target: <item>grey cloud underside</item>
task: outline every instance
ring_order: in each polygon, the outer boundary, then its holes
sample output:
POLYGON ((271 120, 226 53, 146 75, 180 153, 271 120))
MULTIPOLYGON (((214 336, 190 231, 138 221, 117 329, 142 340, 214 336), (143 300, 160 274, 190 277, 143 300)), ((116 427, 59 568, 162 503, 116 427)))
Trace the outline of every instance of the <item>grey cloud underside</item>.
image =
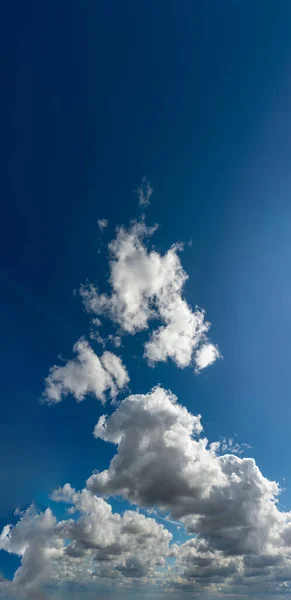
POLYGON ((188 277, 182 267, 178 253, 182 248, 180 244, 173 245, 163 256, 155 250, 148 251, 144 240, 152 236, 158 227, 149 228, 142 221, 133 223, 129 229, 119 228, 116 237, 109 245, 110 258, 109 263, 110 272, 109 281, 112 291, 110 295, 102 293, 92 284, 81 286, 80 293, 87 311, 97 315, 105 315, 118 325, 121 331, 133 335, 138 332, 147 329, 152 321, 160 323, 159 327, 154 329, 144 347, 144 355, 150 365, 170 358, 181 368, 194 364, 197 372, 213 363, 220 355, 217 347, 208 340, 207 335, 210 325, 205 319, 204 311, 197 308, 193 311, 182 295, 184 286, 188 277))

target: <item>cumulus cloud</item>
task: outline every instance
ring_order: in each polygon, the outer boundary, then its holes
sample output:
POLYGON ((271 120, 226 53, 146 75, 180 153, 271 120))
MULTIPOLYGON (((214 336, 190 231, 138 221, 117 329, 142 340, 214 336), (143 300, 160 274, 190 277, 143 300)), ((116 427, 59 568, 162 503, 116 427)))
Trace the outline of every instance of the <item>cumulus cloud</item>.
POLYGON ((145 242, 145 238, 152 236, 157 227, 148 228, 143 221, 133 223, 128 231, 122 227, 118 229, 116 238, 109 245, 110 259, 109 263, 110 269, 109 283, 112 289, 111 295, 100 293, 94 285, 81 286, 80 291, 86 310, 97 315, 104 314, 119 326, 121 330, 132 335, 148 328, 150 320, 159 320, 162 324, 153 331, 145 345, 144 354, 151 365, 171 358, 178 366, 183 368, 194 362, 198 371, 213 363, 219 356, 218 348, 209 342, 206 335, 210 325, 205 319, 204 311, 197 308, 193 311, 182 295, 184 285, 188 277, 182 267, 178 253, 182 248, 180 244, 175 244, 163 256, 155 250, 148 251, 145 242))
POLYGON ((101 232, 108 227, 108 220, 104 218, 102 219, 98 219, 98 226, 101 232))
POLYGON ((216 454, 207 449, 207 442, 203 439, 192 439, 192 435, 198 435, 202 429, 199 416, 193 416, 183 407, 177 403, 175 396, 158 387, 146 395, 132 395, 125 399, 108 420, 103 415, 99 420, 94 431, 94 436, 117 444, 118 452, 113 459, 108 470, 93 475, 88 481, 88 486, 94 493, 117 494, 121 493, 134 503, 148 507, 161 506, 166 510, 171 506, 175 517, 175 505, 180 514, 182 502, 187 515, 188 505, 195 497, 206 497, 214 484, 223 483, 224 479, 222 471, 217 468, 216 454))
POLYGON ((109 418, 101 417, 94 430, 94 436, 117 445, 117 453, 112 460, 108 469, 92 475, 86 483, 91 492, 102 494, 121 494, 130 501, 140 506, 158 508, 183 522, 188 531, 207 541, 209 547, 229 555, 261 554, 270 546, 283 545, 291 520, 290 514, 278 511, 277 502, 279 491, 278 484, 265 478, 252 458, 241 458, 231 454, 217 455, 219 444, 209 444, 207 439, 201 436, 202 430, 199 416, 194 416, 184 407, 177 403, 176 397, 159 387, 146 395, 133 395, 123 400, 117 409, 109 418))
POLYGON ((109 351, 105 351, 100 358, 96 355, 91 347, 85 339, 81 338, 74 346, 73 350, 77 355, 75 359, 69 360, 64 366, 53 366, 50 370, 48 377, 45 380, 45 388, 43 396, 43 400, 48 403, 58 403, 69 394, 72 394, 78 402, 82 401, 87 394, 92 394, 104 404, 107 391, 111 398, 115 398, 119 390, 123 388, 128 383, 129 379, 127 372, 120 358, 109 351))
POLYGON ((146 176, 143 176, 141 183, 139 187, 136 191, 138 198, 140 207, 147 207, 150 203, 151 197, 153 193, 153 188, 150 183, 150 182, 146 176))
POLYGON ((163 566, 169 553, 169 544, 173 535, 153 519, 128 509, 123 514, 113 513, 110 505, 101 498, 94 497, 88 490, 77 491, 67 484, 53 493, 52 498, 57 502, 64 502, 71 505, 71 513, 78 512, 78 518, 57 521, 50 508, 43 512, 39 512, 33 507, 29 508, 14 527, 8 525, 4 528, 0 538, 0 549, 21 556, 21 565, 15 574, 12 586, 14 590, 25 591, 31 597, 41 597, 41 590, 46 583, 73 581, 84 583, 107 580, 120 582, 124 581, 143 580, 150 578, 156 568, 163 566))
POLYGON ((201 370, 214 363, 220 355, 218 348, 214 345, 210 343, 204 343, 196 352, 195 356, 195 360, 197 367, 197 371, 201 370))
POLYGON ((61 553, 62 544, 59 538, 56 534, 56 527, 57 523, 56 519, 49 508, 43 513, 38 513, 32 505, 24 514, 14 528, 10 525, 5 526, 0 537, 0 549, 4 550, 10 553, 16 554, 22 557, 21 565, 15 573, 13 583, 22 593, 24 589, 30 595, 27 597, 37 597, 36 593, 44 579, 50 577, 52 566, 52 560, 60 557, 61 553))

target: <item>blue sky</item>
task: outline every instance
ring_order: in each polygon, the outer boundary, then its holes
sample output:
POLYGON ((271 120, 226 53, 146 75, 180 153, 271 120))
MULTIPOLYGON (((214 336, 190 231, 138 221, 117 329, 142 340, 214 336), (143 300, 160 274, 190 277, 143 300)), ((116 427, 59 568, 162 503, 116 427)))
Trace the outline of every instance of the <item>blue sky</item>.
MULTIPOLYGON (((81 336, 89 337, 91 315, 86 312, 78 291, 82 282, 96 282, 100 291, 112 292, 109 284, 108 243, 116 237, 116 227, 142 218, 136 190, 146 174, 154 190, 146 215, 147 226, 160 225, 148 242, 162 257, 176 241, 186 244, 179 257, 188 277, 182 293, 190 307, 202 306, 211 325, 210 340, 219 347, 222 358, 196 376, 192 366, 181 369, 170 359, 150 367, 143 357, 143 347, 156 324, 150 321, 149 330, 123 336, 121 348, 106 347, 121 358, 130 376, 129 388, 121 390, 119 400, 131 394, 146 394, 157 384, 172 391, 191 414, 201 414, 205 433, 210 442, 227 438, 246 445, 243 456, 254 458, 264 476, 285 488, 280 495, 279 510, 291 510, 290 453, 290 296, 291 223, 290 134, 291 8, 286 0, 198 2, 149 2, 12 2, 4 8, 2 39, 4 62, 4 84, 2 93, 3 147, 1 266, 2 395, 0 433, 1 464, 0 527, 17 520, 12 513, 36 502, 40 510, 53 505, 48 495, 67 482, 80 491, 94 470, 106 470, 117 448, 91 435, 100 415, 115 411, 109 399, 105 407, 90 393, 80 404, 70 395, 54 407, 39 403, 50 367, 74 357, 72 347, 81 336), (107 218, 109 226, 100 232, 96 221, 107 218)), ((1 550, 0 569, 11 580, 21 558, 1 550)), ((112 496, 109 503, 120 513, 129 505, 126 493, 121 501, 112 496)), ((114 331, 114 323, 105 316, 102 332, 106 336, 114 331)), ((63 505, 58 504, 53 508, 57 518, 64 518, 63 505)), ((190 538, 173 527, 174 541, 190 538)), ((93 350, 99 355, 105 350, 92 339, 93 350)), ((142 501, 139 510, 146 515, 142 501)))

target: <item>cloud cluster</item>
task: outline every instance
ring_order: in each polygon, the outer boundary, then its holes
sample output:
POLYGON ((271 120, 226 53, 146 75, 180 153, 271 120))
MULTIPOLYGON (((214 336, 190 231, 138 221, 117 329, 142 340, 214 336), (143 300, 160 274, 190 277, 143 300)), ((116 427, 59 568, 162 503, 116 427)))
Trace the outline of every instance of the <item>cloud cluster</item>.
POLYGON ((183 269, 178 255, 181 245, 173 245, 164 256, 154 250, 148 251, 144 240, 155 232, 156 227, 150 228, 142 221, 133 223, 129 230, 119 228, 115 239, 109 244, 110 258, 110 275, 109 280, 112 290, 111 296, 100 292, 93 284, 82 286, 80 291, 86 310, 97 315, 106 315, 126 333, 133 334, 148 328, 151 320, 158 320, 163 324, 153 331, 145 345, 144 354, 151 365, 171 358, 178 366, 183 368, 194 362, 198 371, 213 363, 219 356, 219 350, 215 345, 209 342, 206 335, 210 325, 205 319, 204 311, 197 308, 193 311, 181 294, 188 276, 183 269))
POLYGON ((169 552, 169 546, 172 536, 170 532, 151 518, 130 510, 125 511, 123 515, 113 513, 110 505, 101 498, 94 497, 87 489, 77 492, 67 483, 63 488, 56 490, 52 496, 54 501, 67 503, 71 506, 68 512, 76 517, 58 522, 49 508, 44 512, 37 512, 33 506, 29 508, 14 527, 8 525, 4 528, 0 538, 0 549, 21 556, 21 565, 15 574, 12 586, 15 590, 25 591, 29 597, 40 597, 42 586, 53 581, 62 582, 76 581, 80 583, 104 582, 108 581, 122 584, 148 580, 155 575, 155 569, 162 567, 169 552))
POLYGON ((78 402, 82 401, 87 394, 92 394, 104 404, 107 391, 112 399, 116 397, 118 390, 123 388, 130 381, 126 370, 120 358, 113 353, 105 351, 100 358, 95 354, 93 350, 85 339, 81 338, 74 346, 73 350, 77 355, 76 359, 69 360, 64 366, 53 366, 50 370, 48 377, 45 380, 45 388, 43 396, 44 401, 50 403, 58 403, 69 394, 72 394, 78 402))

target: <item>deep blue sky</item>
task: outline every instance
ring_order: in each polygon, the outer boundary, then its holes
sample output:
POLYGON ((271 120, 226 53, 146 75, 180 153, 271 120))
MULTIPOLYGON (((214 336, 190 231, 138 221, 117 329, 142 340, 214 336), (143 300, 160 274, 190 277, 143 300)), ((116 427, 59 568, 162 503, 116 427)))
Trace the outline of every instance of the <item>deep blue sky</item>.
POLYGON ((12 510, 35 499, 42 503, 53 488, 68 481, 80 488, 94 468, 104 468, 115 450, 93 439, 91 432, 103 408, 92 398, 78 406, 71 398, 51 409, 39 404, 44 378, 60 353, 70 358, 73 344, 87 330, 90 322, 73 290, 89 277, 104 286, 108 268, 103 254, 98 254, 97 218, 106 217, 111 222, 103 240, 110 240, 118 223, 125 223, 138 214, 136 197, 132 192, 146 172, 155 189, 147 219, 161 225, 154 242, 164 253, 172 242, 193 240, 181 258, 190 278, 186 288, 188 302, 205 307, 212 324, 211 335, 225 358, 196 378, 190 368, 181 371, 168 364, 149 370, 142 360, 142 341, 127 339, 122 354, 131 375, 131 390, 144 392, 159 382, 177 394, 181 402, 196 413, 201 412, 209 439, 237 434, 240 441, 251 445, 250 455, 255 457, 264 474, 281 482, 286 477, 287 492, 281 499, 291 508, 290 452, 291 206, 291 35, 291 5, 288 0, 166 1, 13 2, 4 7, 1 37, 3 65, 1 108, 3 127, 1 250, 1 408, 0 431, 1 477, 0 518, 5 523, 12 510))

